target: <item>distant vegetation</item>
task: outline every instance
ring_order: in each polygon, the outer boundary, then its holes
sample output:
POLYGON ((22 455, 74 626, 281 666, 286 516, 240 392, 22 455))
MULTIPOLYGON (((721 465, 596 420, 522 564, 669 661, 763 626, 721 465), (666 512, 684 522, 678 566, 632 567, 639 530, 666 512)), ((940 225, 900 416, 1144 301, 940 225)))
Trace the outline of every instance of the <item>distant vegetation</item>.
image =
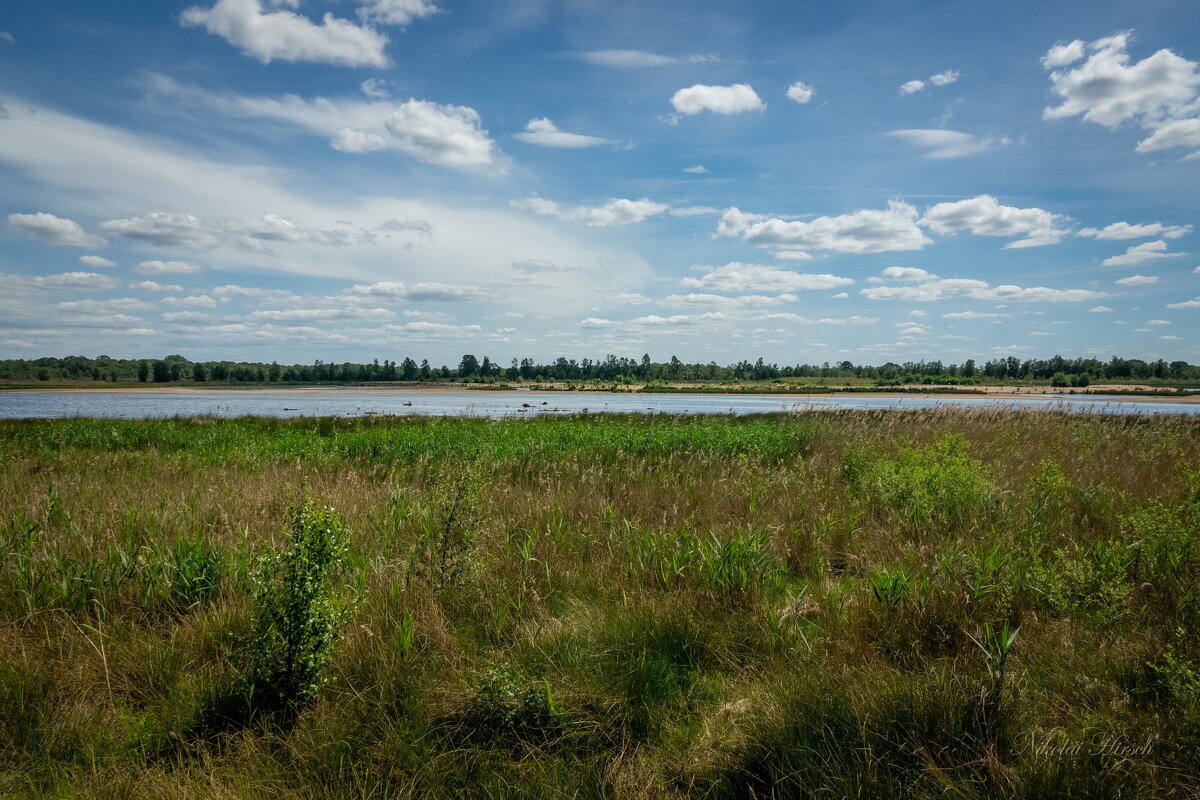
POLYGON ((666 362, 653 362, 647 353, 640 360, 609 355, 603 359, 560 359, 541 365, 529 359, 512 359, 508 366, 466 353, 456 367, 431 365, 427 360, 375 360, 368 364, 315 362, 311 365, 220 361, 192 362, 178 354, 159 359, 114 359, 104 356, 0 361, 0 380, 21 381, 71 380, 116 383, 314 383, 466 381, 480 383, 507 381, 564 381, 622 383, 701 381, 719 382, 793 379, 854 380, 883 386, 910 383, 965 385, 1009 381, 1047 381, 1057 386, 1087 386, 1092 381, 1200 382, 1200 367, 1181 361, 1149 361, 1113 357, 1109 361, 1055 356, 1045 360, 1021 360, 1014 357, 990 360, 979 366, 972 358, 960 364, 931 361, 858 365, 851 362, 783 365, 744 361, 729 365, 685 363, 673 356, 666 362))
POLYGON ((1200 775, 1200 419, 992 411, 810 412, 742 417, 584 416, 499 421, 441 418, 0 421, 0 796, 81 798, 836 797, 974 798, 1193 797, 1200 775))

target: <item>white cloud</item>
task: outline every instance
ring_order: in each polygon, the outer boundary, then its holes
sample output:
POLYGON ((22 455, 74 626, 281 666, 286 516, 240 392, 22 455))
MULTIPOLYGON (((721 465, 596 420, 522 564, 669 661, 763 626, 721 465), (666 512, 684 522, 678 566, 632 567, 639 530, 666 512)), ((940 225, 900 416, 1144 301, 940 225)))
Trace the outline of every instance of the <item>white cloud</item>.
POLYGON ((1168 239, 1178 238, 1192 231, 1192 225, 1170 226, 1158 222, 1146 224, 1131 224, 1123 221, 1113 223, 1102 229, 1090 228, 1083 228, 1078 232, 1077 236, 1092 237, 1101 240, 1122 240, 1139 238, 1160 237, 1168 239))
POLYGON ((220 238, 210 225, 193 215, 156 212, 145 216, 111 220, 100 223, 97 227, 103 233, 131 238, 162 247, 196 250, 210 249, 220 244, 220 238))
POLYGON ((1175 303, 1167 304, 1167 309, 1183 309, 1200 308, 1200 296, 1189 301, 1184 301, 1175 303))
POLYGON ((915 146, 927 150, 922 157, 930 159, 946 159, 963 157, 977 154, 991 149, 1007 146, 1011 140, 1007 137, 994 137, 980 138, 968 133, 942 129, 905 129, 891 131, 886 135, 902 139, 915 146))
POLYGON ((1133 265, 1156 259, 1182 256, 1182 253, 1169 253, 1165 252, 1168 246, 1166 242, 1162 239, 1129 247, 1124 254, 1108 258, 1102 261, 1103 266, 1124 266, 1133 265))
POLYGON ((964 297, 979 300, 999 302, 1074 302, 1098 299, 1107 295, 1102 292, 1078 289, 1055 289, 1044 287, 1033 287, 1025 288, 1014 285, 991 286, 985 281, 973 279, 940 279, 912 286, 871 287, 862 289, 860 293, 872 300, 895 300, 929 302, 964 297))
POLYGON ((147 260, 139 263, 133 270, 139 273, 147 275, 180 274, 193 274, 199 272, 199 267, 186 262, 180 261, 147 260))
POLYGON ((71 219, 61 218, 49 213, 40 212, 31 214, 15 213, 8 215, 8 224, 11 229, 37 239, 46 244, 57 246, 62 245, 85 248, 105 246, 106 241, 101 237, 88 234, 78 223, 71 219))
POLYGON ((1075 40, 1069 43, 1053 45, 1042 59, 1043 67, 1049 69, 1068 65, 1077 62, 1085 56, 1085 43, 1080 40, 1075 40))
MULTIPOLYGON (((1158 126, 1150 136, 1138 143, 1136 148, 1138 152, 1149 152, 1180 147, 1200 147, 1200 118, 1189 118, 1169 121, 1158 126)), ((1197 152, 1185 157, 1190 160, 1197 157, 1197 152)))
POLYGON ((1168 341, 1183 341, 1182 337, 1170 335, 1159 336, 1159 340, 1168 341))
POLYGON ((1004 248, 1023 248, 1058 243, 1067 232, 1054 227, 1061 217, 1040 208, 1019 208, 1000 205, 996 199, 989 195, 980 195, 966 200, 937 204, 927 209, 919 224, 928 228, 935 233, 945 235, 968 229, 973 235, 992 236, 1015 236, 1024 234, 1025 238, 1007 243, 1004 248))
POLYGON ((330 141, 331 148, 342 152, 362 154, 384 149, 389 146, 387 139, 379 134, 351 128, 340 128, 330 141))
POLYGON ((94 255, 84 255, 79 258, 79 262, 85 266, 93 268, 112 268, 117 266, 116 262, 100 256, 94 255))
POLYGON ((383 326, 385 330, 407 334, 414 334, 419 338, 458 338, 477 333, 481 330, 481 326, 475 324, 465 325, 456 325, 423 321, 415 321, 401 325, 387 325, 383 326))
POLYGON ((344 291, 344 295, 378 297, 399 301, 426 302, 459 302, 480 300, 492 297, 493 293, 479 287, 462 285, 453 285, 438 283, 419 283, 407 284, 400 282, 383 281, 370 284, 357 284, 344 291))
POLYGON ((133 298, 115 298, 106 300, 100 300, 90 299, 60 302, 55 304, 58 309, 87 312, 127 311, 146 310, 153 308, 152 304, 133 298))
POLYGON ((390 98, 390 92, 387 87, 388 81, 381 78, 370 78, 363 81, 360 86, 362 93, 370 97, 381 99, 390 98))
POLYGON ((1170 321, 1166 320, 1156 319, 1152 319, 1147 322, 1146 325, 1157 326, 1168 326, 1172 324, 1170 321))
POLYGON ((806 104, 810 102, 815 95, 815 90, 809 85, 801 81, 797 81, 789 86, 786 91, 786 96, 790 99, 799 104, 806 104))
POLYGON ((586 135, 563 132, 548 118, 532 119, 527 123, 525 132, 514 134, 514 138, 527 143, 545 147, 569 149, 579 149, 605 145, 614 145, 618 143, 614 140, 586 135))
POLYGON ((428 0, 368 0, 356 10, 359 18, 365 22, 381 25, 389 25, 406 26, 415 19, 428 17, 439 12, 438 6, 428 0))
POLYGON ((581 59, 594 65, 617 68, 641 68, 693 63, 707 63, 716 62, 720 60, 715 54, 695 54, 679 58, 638 50, 609 49, 605 50, 584 51, 576 54, 581 59))
POLYGON ((621 199, 611 199, 602 206, 566 208, 553 201, 533 196, 528 198, 512 201, 511 205, 515 208, 526 210, 542 216, 549 216, 569 221, 580 220, 590 227, 604 227, 640 223, 649 217, 667 213, 671 206, 644 198, 639 200, 621 199))
POLYGON ((0 40, 5 42, 11 44, 15 43, 15 39, 13 35, 6 31, 0 31, 0 40))
POLYGON ((182 286, 175 284, 161 284, 155 281, 146 280, 145 281, 134 282, 129 285, 131 289, 143 291, 170 292, 182 292, 182 286))
POLYGON ((892 281, 922 281, 934 279, 938 276, 933 275, 926 270, 919 268, 896 266, 891 266, 884 269, 881 274, 883 280, 892 281))
POLYGON ((703 165, 693 165, 688 167, 682 168, 684 172, 692 174, 705 174, 710 171, 703 165))
POLYGON ((760 295, 739 295, 733 297, 708 293, 689 293, 691 294, 670 295, 662 299, 662 304, 669 306, 698 306, 715 307, 731 310, 777 306, 797 302, 800 298, 794 294, 781 294, 776 296, 760 295))
POLYGON ((200 26, 224 39, 243 53, 266 64, 276 59, 289 62, 306 62, 325 63, 343 66, 370 66, 383 68, 389 62, 383 51, 389 39, 372 28, 326 14, 319 26, 308 18, 287 10, 264 11, 260 0, 218 0, 211 8, 194 6, 185 10, 180 19, 183 26, 200 26))
POLYGON ((773 254, 776 259, 782 260, 805 261, 812 260, 812 255, 806 252, 799 250, 780 250, 773 254))
POLYGON ((846 292, 840 292, 831 296, 831 299, 849 299, 850 295, 846 292))
MULTIPOLYGON (((1088 43, 1085 48, 1090 54, 1084 62, 1068 70, 1052 71, 1050 77, 1053 91, 1062 98, 1062 104, 1044 109, 1043 118, 1054 119, 1082 115, 1084 120, 1112 128, 1131 119, 1153 133, 1138 144, 1137 151, 1146 152, 1174 147, 1200 145, 1200 122, 1196 100, 1200 85, 1200 66, 1165 48, 1132 65, 1126 49, 1131 33, 1122 33, 1088 43)), ((1081 42, 1053 47, 1042 62, 1048 68, 1073 64, 1082 56, 1081 42)))
POLYGON ((3 294, 15 294, 36 291, 84 290, 91 291, 100 291, 113 289, 118 285, 118 281, 112 277, 90 272, 80 272, 76 271, 40 276, 0 273, 0 287, 4 290, 3 294))
POLYGON ((1101 305, 1089 309, 1089 312, 1094 313, 1107 313, 1112 312, 1115 310, 1106 306, 1101 305))
POLYGON ((717 236, 740 236, 748 243, 768 247, 796 248, 806 250, 831 250, 839 252, 862 254, 896 251, 919 250, 931 242, 916 225, 918 212, 912 205, 893 199, 884 210, 866 209, 834 217, 822 216, 810 221, 789 221, 744 213, 735 207, 728 208, 719 221, 717 236))
POLYGON ((990 319, 1008 317, 1008 314, 993 312, 962 311, 964 312, 951 312, 941 315, 946 319, 990 319))
POLYGON ((930 81, 933 85, 941 87, 952 84, 958 80, 960 73, 955 70, 946 70, 946 71, 930 76, 930 81))
POLYGON ((162 302, 169 305, 188 307, 194 307, 213 308, 217 306, 217 301, 212 297, 206 294, 181 297, 171 296, 162 298, 162 302))
POLYGON ((763 110, 766 106, 749 84, 735 84, 728 86, 714 86, 698 84, 677 91, 672 97, 671 103, 677 113, 693 115, 706 110, 721 114, 731 114, 763 110))
POLYGON ((829 274, 818 274, 800 273, 764 265, 733 262, 720 267, 700 266, 693 269, 705 273, 700 278, 685 277, 679 283, 683 287, 707 289, 732 293, 757 292, 790 292, 802 290, 825 290, 854 283, 853 279, 829 274))
POLYGON ((899 90, 902 95, 907 95, 912 94, 921 90, 925 87, 925 81, 915 79, 906 82, 900 86, 899 90))
POLYGON ((1160 278, 1156 276, 1136 275, 1132 275, 1115 281, 1116 285, 1129 286, 1137 286, 1142 285, 1155 284, 1160 282, 1160 278))
POLYGON ((349 320, 381 321, 393 318, 395 313, 385 308, 360 308, 350 306, 339 308, 304 308, 282 309, 260 309, 251 313, 249 318, 273 322, 303 322, 349 320))
POLYGON ((410 99, 386 117, 385 124, 401 148, 423 161, 444 166, 469 167, 490 164, 494 161, 496 148, 494 143, 480 126, 480 117, 474 109, 464 106, 444 105, 410 99))
POLYGON ((207 323, 215 318, 211 315, 194 311, 181 311, 179 312, 167 312, 162 314, 163 321, 170 324, 179 325, 194 325, 207 323))

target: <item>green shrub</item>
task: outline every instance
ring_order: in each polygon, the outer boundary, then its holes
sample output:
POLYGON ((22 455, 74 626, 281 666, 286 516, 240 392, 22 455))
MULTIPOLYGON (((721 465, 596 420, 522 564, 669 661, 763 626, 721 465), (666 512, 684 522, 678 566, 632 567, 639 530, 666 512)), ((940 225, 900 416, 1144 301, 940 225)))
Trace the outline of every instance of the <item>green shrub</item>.
POLYGON ((260 557, 254 578, 254 630, 251 644, 252 666, 249 694, 254 710, 299 710, 328 680, 325 668, 336 646, 339 634, 352 609, 345 595, 337 591, 334 585, 347 557, 347 530, 337 510, 307 502, 293 507, 283 549, 260 557))

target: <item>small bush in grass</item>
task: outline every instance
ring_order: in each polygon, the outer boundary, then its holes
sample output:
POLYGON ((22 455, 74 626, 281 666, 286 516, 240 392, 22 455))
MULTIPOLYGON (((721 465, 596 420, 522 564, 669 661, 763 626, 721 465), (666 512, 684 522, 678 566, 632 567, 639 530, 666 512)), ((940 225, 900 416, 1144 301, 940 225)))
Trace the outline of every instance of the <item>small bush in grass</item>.
POLYGON ((255 711, 296 710, 311 699, 328 680, 325 667, 333 653, 342 628, 352 611, 350 601, 333 586, 347 557, 347 530, 340 514, 331 507, 320 507, 308 501, 291 509, 291 518, 283 549, 260 557, 254 579, 254 621, 251 674, 248 695, 255 711))

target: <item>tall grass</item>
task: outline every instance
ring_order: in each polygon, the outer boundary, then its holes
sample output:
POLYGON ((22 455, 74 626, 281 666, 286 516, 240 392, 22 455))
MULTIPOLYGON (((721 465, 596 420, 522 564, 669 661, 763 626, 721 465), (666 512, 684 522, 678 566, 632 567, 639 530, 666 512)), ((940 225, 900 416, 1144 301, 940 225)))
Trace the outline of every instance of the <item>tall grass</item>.
POLYGON ((1200 759, 1200 420, 1000 411, 919 410, 721 417, 591 416, 503 421, 407 418, 0 422, 0 797, 69 797, 1196 797, 1200 759), (247 690, 281 661, 253 657, 264 635, 265 565, 281 564, 280 529, 301 530, 295 510, 305 497, 336 510, 307 527, 335 530, 337 564, 308 609, 332 622, 312 644, 316 672, 299 674, 288 715, 252 713, 275 702, 247 690))

